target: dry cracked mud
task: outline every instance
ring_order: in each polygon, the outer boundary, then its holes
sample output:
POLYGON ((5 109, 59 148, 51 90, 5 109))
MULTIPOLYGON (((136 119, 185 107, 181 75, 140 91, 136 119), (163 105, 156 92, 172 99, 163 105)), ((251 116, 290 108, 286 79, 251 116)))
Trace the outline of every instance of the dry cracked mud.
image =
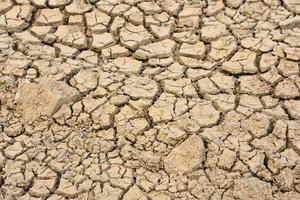
POLYGON ((300 200, 300 0, 0 0, 0 199, 9 200, 300 200))

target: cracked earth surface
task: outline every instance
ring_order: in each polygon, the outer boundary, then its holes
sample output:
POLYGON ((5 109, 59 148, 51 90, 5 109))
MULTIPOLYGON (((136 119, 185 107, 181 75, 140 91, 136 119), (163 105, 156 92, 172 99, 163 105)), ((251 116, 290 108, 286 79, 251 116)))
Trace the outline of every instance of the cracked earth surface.
POLYGON ((300 2, 295 0, 85 0, 0 0, 0 199, 7 200, 225 200, 300 200, 300 2))

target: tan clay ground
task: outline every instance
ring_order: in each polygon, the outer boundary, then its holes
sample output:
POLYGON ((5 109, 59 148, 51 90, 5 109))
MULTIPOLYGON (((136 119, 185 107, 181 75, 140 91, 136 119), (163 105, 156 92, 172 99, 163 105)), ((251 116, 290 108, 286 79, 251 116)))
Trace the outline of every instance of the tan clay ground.
POLYGON ((300 0, 293 0, 0 0, 0 200, 201 200, 300 200, 300 0))

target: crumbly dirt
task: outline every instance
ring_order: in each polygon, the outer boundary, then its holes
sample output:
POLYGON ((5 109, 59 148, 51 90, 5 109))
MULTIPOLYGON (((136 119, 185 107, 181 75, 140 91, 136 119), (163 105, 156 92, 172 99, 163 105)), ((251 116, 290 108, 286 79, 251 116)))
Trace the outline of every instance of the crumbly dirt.
POLYGON ((300 0, 0 0, 0 199, 9 200, 300 200, 300 0))

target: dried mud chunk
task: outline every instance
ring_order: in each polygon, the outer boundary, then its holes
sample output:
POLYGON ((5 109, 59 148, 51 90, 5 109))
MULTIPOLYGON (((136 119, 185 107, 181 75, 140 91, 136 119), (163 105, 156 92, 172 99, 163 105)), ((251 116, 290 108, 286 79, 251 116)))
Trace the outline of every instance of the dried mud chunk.
POLYGON ((56 43, 52 45, 60 50, 59 51, 60 56, 71 57, 69 58, 75 57, 78 53, 79 52, 78 49, 74 48, 64 45, 63 45, 59 43, 56 43))
POLYGON ((60 81, 54 81, 46 79, 42 79, 39 83, 20 83, 18 91, 16 95, 16 101, 18 102, 18 106, 21 110, 23 114, 24 121, 32 121, 36 119, 42 115, 50 116, 54 114, 64 104, 78 100, 80 97, 80 93, 76 89, 69 86, 64 82, 60 81))
POLYGON ((226 5, 227 5, 232 8, 237 8, 243 4, 243 0, 226 0, 226 5))
POLYGON ((40 179, 35 179, 33 182, 33 184, 29 191, 29 195, 30 194, 37 197, 43 197, 48 195, 53 191, 55 187, 56 181, 55 179, 44 179, 46 180, 40 179))
POLYGON ((125 80, 125 84, 122 88, 124 93, 132 97, 133 98, 153 98, 156 94, 158 92, 158 88, 157 83, 153 80, 147 77, 142 77, 132 76, 125 80))
POLYGON ((28 55, 35 56, 39 56, 37 55, 44 56, 49 56, 53 58, 57 57, 56 56, 56 53, 55 48, 47 45, 42 44, 34 45, 28 44, 26 45, 28 49, 28 55))
POLYGON ((298 154, 292 149, 286 149, 280 153, 270 155, 268 162, 268 167, 270 170, 271 171, 278 174, 280 170, 281 170, 286 167, 290 168, 294 168, 297 164, 300 158, 298 154))
POLYGON ((168 121, 172 119, 175 115, 174 109, 174 105, 176 101, 176 99, 175 95, 167 93, 163 93, 158 99, 148 110, 149 110, 149 114, 153 121, 155 122, 168 121))
POLYGON ((283 28, 293 28, 300 25, 300 16, 295 16, 297 17, 292 17, 280 22, 279 21, 279 26, 283 28))
POLYGON ((287 60, 282 60, 284 59, 280 60, 278 67, 279 73, 280 71, 282 75, 286 77, 288 77, 292 75, 299 75, 299 64, 296 62, 291 61, 287 60))
POLYGON ((183 43, 180 48, 179 53, 181 56, 185 56, 190 57, 197 59, 202 59, 204 57, 205 53, 205 47, 204 43, 199 41, 195 44, 193 44, 183 43))
POLYGON ((204 78, 197 81, 197 82, 199 90, 200 93, 204 95, 205 94, 216 94, 220 91, 219 90, 213 82, 208 78, 204 78))
POLYGON ((246 130, 251 132, 255 137, 260 138, 267 135, 268 134, 268 130, 271 122, 271 117, 268 116, 260 113, 256 113, 253 115, 248 119, 247 119, 242 122, 242 127, 246 130))
POLYGON ((195 68, 212 69, 215 65, 217 63, 201 60, 203 59, 195 59, 191 57, 181 56, 180 55, 179 60, 181 63, 182 64, 188 67, 195 68))
POLYGON ((144 20, 143 16, 143 12, 141 12, 138 8, 133 6, 134 7, 132 7, 127 11, 123 14, 126 19, 130 22, 135 25, 142 25, 144 20))
POLYGON ((87 12, 91 10, 92 9, 92 5, 88 4, 87 4, 82 0, 73 0, 73 2, 69 5, 65 7, 66 11, 70 14, 82 14, 87 12))
POLYGON ((264 164, 264 163, 266 159, 266 155, 263 153, 256 150, 255 150, 251 152, 242 152, 240 153, 240 157, 243 161, 245 163, 248 165, 251 172, 256 174, 259 177, 265 179, 263 180, 271 181, 272 179, 272 175, 265 165, 264 164))
POLYGON ((176 125, 170 124, 166 124, 168 125, 163 125, 156 127, 159 128, 158 134, 157 136, 157 140, 164 142, 168 144, 170 144, 175 145, 177 142, 186 137, 186 132, 182 130, 176 125))
POLYGON ((286 138, 287 124, 282 121, 277 120, 273 130, 269 135, 260 139, 255 138, 251 143, 256 149, 259 149, 265 151, 267 155, 271 155, 283 150, 286 148, 286 138))
POLYGON ((22 143, 20 142, 14 142, 14 143, 6 147, 3 152, 5 156, 11 159, 15 159, 17 156, 22 154, 25 150, 23 147, 22 143))
POLYGON ((240 97, 239 105, 241 106, 250 108, 256 110, 261 110, 263 107, 260 101, 260 100, 257 96, 253 96, 245 94, 242 94, 240 97))
POLYGON ((104 13, 100 11, 95 9, 96 10, 94 10, 90 12, 85 14, 85 15, 87 26, 93 33, 100 33, 105 32, 110 21, 111 17, 104 13))
MULTIPOLYGON (((204 171, 200 170, 194 172, 190 175, 191 177, 188 181, 188 186, 187 184, 188 189, 192 195, 198 199, 205 200, 207 200, 214 194, 215 190, 214 186, 213 185, 208 178, 204 171)), ((190 199, 192 198, 188 198, 186 199, 190 199)), ((194 200, 194 198, 192 199, 194 200)))
POLYGON ((60 183, 59 181, 59 185, 56 191, 54 192, 57 194, 61 195, 65 197, 73 197, 77 196, 79 192, 77 188, 74 183, 73 183, 65 177, 66 178, 61 178, 60 183))
POLYGON ((164 91, 172 93, 180 96, 181 95, 188 97, 193 97, 197 96, 197 93, 192 83, 189 79, 179 79, 177 80, 164 80, 163 83, 164 91))
POLYGON ((49 0, 48 3, 49 6, 52 7, 60 7, 65 6, 71 2, 73 0, 49 0))
POLYGON ((174 38, 176 42, 182 42, 182 43, 184 42, 189 44, 193 44, 198 42, 199 40, 198 36, 191 31, 185 31, 183 32, 177 32, 173 33, 173 38, 174 38))
POLYGON ((245 48, 249 48, 254 50, 258 50, 260 48, 261 42, 261 38, 258 38, 248 37, 241 40, 241 45, 245 48))
POLYGON ((147 198, 143 193, 143 192, 138 186, 134 185, 124 194, 123 199, 124 200, 147 200, 147 198))
POLYGON ((205 99, 212 101, 215 106, 217 110, 222 111, 229 111, 234 109, 235 105, 235 95, 231 94, 227 94, 222 93, 215 95, 205 95, 205 99))
POLYGON ((154 25, 150 25, 150 28, 151 32, 154 36, 160 40, 166 39, 171 37, 170 36, 173 30, 173 26, 171 25, 164 25, 160 26, 154 25))
POLYGON ((225 7, 223 1, 221 0, 217 1, 208 1, 208 6, 206 10, 206 14, 209 16, 213 16, 221 12, 224 8, 225 7))
POLYGON ((52 9, 45 8, 40 10, 37 18, 35 22, 38 25, 48 25, 56 27, 62 24, 63 22, 64 16, 58 8, 52 9))
POLYGON ((247 93, 257 95, 261 95, 268 94, 270 91, 271 87, 264 82, 260 80, 259 79, 257 76, 250 76, 246 75, 248 76, 243 76, 239 78, 241 91, 243 93, 247 93))
POLYGON ((71 84, 77 88, 80 92, 85 93, 96 88, 97 87, 98 79, 96 73, 90 70, 82 70, 76 74, 71 80, 71 84))
POLYGON ((98 54, 96 52, 89 50, 85 50, 87 51, 83 51, 76 57, 83 60, 89 63, 96 64, 98 64, 98 54))
POLYGON ((169 14, 173 15, 177 15, 179 11, 181 6, 180 2, 176 2, 175 0, 165 0, 164 2, 163 0, 162 7, 162 8, 168 12, 169 14))
POLYGON ((136 140, 136 137, 142 134, 146 130, 150 128, 148 121, 144 118, 137 118, 135 119, 130 120, 122 127, 118 128, 118 132, 119 134, 123 132, 124 132, 125 137, 129 140, 133 142, 137 141, 136 140))
POLYGON ((271 184, 266 182, 264 182, 254 177, 250 177, 252 178, 241 178, 234 181, 233 197, 239 199, 259 200, 272 200, 272 193, 271 184))
POLYGON ((300 100, 288 100, 290 101, 286 101, 285 100, 284 105, 292 119, 300 120, 300 100))
POLYGON ((103 199, 118 200, 122 197, 123 191, 122 189, 115 187, 117 188, 112 187, 109 183, 104 183, 104 184, 103 188, 100 188, 100 182, 99 184, 99 188, 97 191, 97 185, 94 191, 94 195, 95 199, 103 199))
POLYGON ((259 75, 261 78, 263 80, 270 84, 274 85, 275 84, 282 80, 282 76, 278 73, 278 69, 276 67, 272 66, 270 70, 265 73, 259 75))
POLYGON ((107 104, 102 105, 92 112, 92 119, 94 123, 94 127, 97 128, 107 128, 112 126, 113 122, 113 117, 116 113, 117 111, 117 107, 109 103, 105 103, 107 104))
POLYGON ((120 45, 117 44, 112 46, 101 50, 101 56, 108 59, 121 57, 126 56, 128 56, 130 53, 128 49, 120 45))
POLYGON ((218 163, 218 167, 219 166, 223 169, 230 170, 234 164, 236 159, 236 152, 233 151, 229 149, 225 148, 220 156, 218 163))
MULTIPOLYGON (((28 5, 16 5, 10 10, 4 14, 2 15, 0 15, 0 27, 3 27, 8 30, 6 31, 13 32, 17 32, 22 30, 28 27, 31 19, 34 8, 32 6, 28 5)), ((1 4, 3 4, 2 1, 1 4)))
POLYGON ((158 58, 164 58, 168 57, 173 56, 175 47, 176 47, 176 43, 173 41, 169 39, 165 39, 165 40, 153 43, 143 46, 142 46, 133 54, 137 57, 141 59, 158 58))
POLYGON ((113 35, 110 33, 104 33, 100 34, 92 34, 93 40, 92 44, 92 48, 93 48, 98 51, 100 51, 104 48, 108 46, 110 46, 116 43, 116 41, 114 39, 113 35))
POLYGON ((154 76, 154 79, 158 81, 166 79, 178 79, 182 77, 183 76, 185 67, 184 66, 179 64, 180 63, 174 62, 176 63, 171 64, 167 69, 159 74, 158 74, 154 76))
POLYGON ((261 72, 265 72, 269 70, 272 66, 275 66, 278 61, 278 57, 275 55, 270 54, 272 53, 266 53, 262 54, 260 61, 259 66, 261 72))
POLYGON ((294 170, 292 170, 288 168, 284 168, 275 178, 276 182, 279 187, 279 190, 284 191, 292 191, 295 184, 294 181, 295 174, 294 170))
POLYGON ((160 13, 162 10, 157 3, 153 1, 154 2, 143 2, 138 4, 138 6, 141 10, 145 12, 145 14, 150 15, 158 13, 160 13))
POLYGON ((3 0, 1 1, 0 10, 0 15, 4 14, 5 13, 13 7, 13 3, 9 0, 3 0))
POLYGON ((135 59, 131 57, 119 57, 115 59, 114 59, 112 63, 106 64, 108 65, 103 66, 103 69, 108 69, 112 71, 116 71, 129 75, 134 74, 138 75, 140 72, 142 68, 142 62, 135 59))
POLYGON ((293 76, 290 77, 285 79, 279 83, 277 85, 274 93, 276 97, 279 97, 285 99, 290 99, 295 98, 300 96, 299 88, 297 86, 295 82, 295 79, 297 79, 293 76))
POLYGON ((21 123, 17 123, 19 122, 12 124, 6 127, 4 127, 4 133, 9 136, 11 137, 15 137, 21 134, 24 130, 23 124, 21 123))
POLYGON ((37 44, 41 43, 41 41, 30 33, 28 30, 25 31, 17 33, 14 33, 14 36, 21 41, 23 42, 21 43, 28 43, 37 44))
POLYGON ((289 121, 288 126, 288 140, 290 141, 291 145, 295 151, 299 154, 300 152, 300 122, 298 121, 289 121))
POLYGON ((2 70, 2 73, 6 75, 13 75, 19 77, 21 77, 25 75, 26 69, 28 69, 30 65, 30 60, 24 59, 7 59, 2 65, 1 63, 1 67, 4 66, 2 70))
POLYGON ((211 42, 211 50, 208 55, 212 60, 220 60, 225 58, 225 59, 232 55, 237 48, 237 44, 234 37, 232 36, 223 36, 225 37, 220 37, 220 38, 216 40, 211 42))
POLYGON ((289 10, 292 12, 294 12, 296 14, 300 14, 300 10, 299 3, 297 0, 283 0, 283 3, 287 8, 289 10))
POLYGON ((200 17, 198 16, 194 16, 190 17, 184 18, 179 18, 177 26, 177 29, 180 31, 190 31, 195 32, 199 27, 200 21, 200 17))
POLYGON ((128 23, 120 29, 120 40, 121 44, 128 48, 132 50, 136 50, 139 46, 148 44, 149 43, 152 36, 144 27, 145 26, 140 25, 136 26, 130 23, 128 23))
POLYGON ((274 195, 275 196, 275 200, 296 200, 300 199, 300 194, 294 191, 289 191, 291 192, 285 192, 283 193, 279 192, 274 195))
POLYGON ((202 7, 203 5, 199 3, 197 5, 197 3, 195 4, 185 4, 183 8, 179 14, 178 15, 179 18, 184 18, 194 16, 200 16, 202 13, 202 7))
POLYGON ((218 111, 213 107, 211 102, 203 102, 197 104, 192 108, 190 112, 191 114, 191 118, 197 122, 201 127, 209 127, 213 125, 216 125, 220 117, 220 112, 218 111))
POLYGON ((238 51, 230 60, 223 63, 221 69, 228 72, 233 74, 244 73, 250 73, 252 74, 257 72, 258 70, 256 66, 255 67, 256 53, 251 51, 250 51, 246 49, 241 49, 243 50, 238 51))
POLYGON ((235 87, 235 78, 231 76, 229 76, 219 72, 213 74, 210 78, 210 80, 219 88, 223 91, 227 92, 228 93, 232 93, 232 92, 235 87))
POLYGON ((55 33, 54 33, 62 43, 63 44, 73 46, 79 48, 83 48, 87 47, 87 39, 84 33, 82 32, 80 27, 79 26, 75 26, 63 25, 61 27, 60 25, 55 33))
POLYGON ((202 139, 195 135, 192 135, 182 143, 174 148, 168 156, 164 158, 164 165, 167 172, 171 174, 175 173, 176 174, 182 174, 193 171, 194 170, 201 167, 205 158, 205 148, 202 139))
POLYGON ((226 25, 219 22, 219 21, 208 18, 206 18, 205 17, 203 26, 201 29, 201 38, 203 41, 210 42, 219 38, 220 37, 224 36, 229 34, 229 32, 226 28, 226 25))

